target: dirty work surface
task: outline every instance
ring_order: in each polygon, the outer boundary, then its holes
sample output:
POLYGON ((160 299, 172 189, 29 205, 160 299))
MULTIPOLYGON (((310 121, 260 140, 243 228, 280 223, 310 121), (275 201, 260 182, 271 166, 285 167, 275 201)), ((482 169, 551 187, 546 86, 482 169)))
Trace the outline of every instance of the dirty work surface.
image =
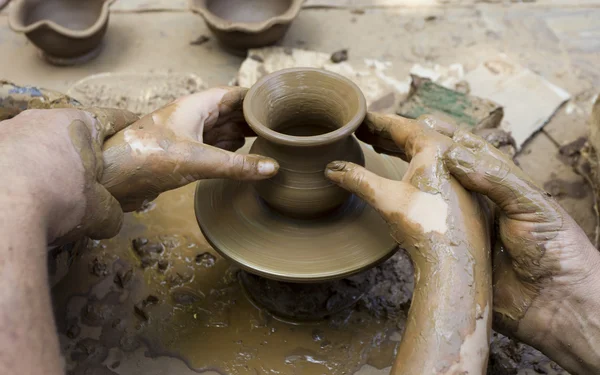
MULTIPOLYGON (((386 74, 405 78, 414 64, 426 62, 444 65, 460 63, 469 71, 485 58, 502 52, 569 92, 574 98, 564 105, 545 128, 525 145, 518 158, 521 165, 540 186, 557 179, 562 180, 550 186, 558 193, 558 200, 586 231, 592 237, 595 225, 592 194, 585 186, 582 191, 569 189, 574 184, 584 185, 584 181, 559 159, 558 148, 585 135, 592 102, 600 87, 598 23, 600 12, 599 1, 543 0, 525 4, 503 1, 493 4, 476 1, 452 1, 449 7, 440 6, 445 0, 435 0, 436 7, 418 7, 415 0, 405 0, 412 5, 398 8, 353 10, 343 8, 332 10, 313 9, 303 10, 280 45, 315 50, 330 54, 341 49, 349 49, 349 63, 373 57, 394 63, 386 74)), ((182 309, 175 310, 180 316, 179 325, 170 325, 169 321, 157 322, 158 313, 164 313, 166 285, 156 287, 159 302, 153 305, 142 280, 163 277, 158 273, 159 261, 145 272, 135 267, 127 291, 108 294, 102 292, 117 287, 113 280, 119 264, 126 262, 133 267, 142 262, 131 250, 130 239, 144 235, 146 226, 154 216, 168 215, 146 235, 153 241, 160 235, 187 235, 175 251, 182 252, 191 242, 196 244, 179 266, 184 270, 195 270, 192 285, 199 279, 216 282, 226 265, 219 259, 211 269, 200 268, 191 258, 204 246, 186 202, 179 194, 191 194, 193 188, 177 193, 170 193, 159 200, 155 209, 145 214, 128 215, 125 231, 115 240, 95 244, 76 265, 69 276, 54 292, 63 345, 68 354, 71 368, 79 362, 79 372, 102 361, 108 365, 105 370, 120 374, 194 374, 175 351, 184 347, 209 348, 212 358, 240 363, 250 350, 240 344, 232 357, 216 357, 215 352, 226 339, 217 327, 205 327, 182 309), (121 305, 134 327, 125 338, 116 342, 116 335, 99 326, 68 325, 66 315, 81 318, 82 308, 89 303, 91 285, 101 283, 93 289, 104 316, 118 315, 111 310, 116 298, 130 297, 136 303, 147 301, 137 313, 132 302, 121 305), (190 323, 190 331, 211 330, 212 335, 184 339, 170 352, 160 348, 151 350, 130 337, 135 332, 151 334, 161 328, 173 336, 186 337, 184 324, 190 323), (96 256, 102 263, 90 267, 101 275, 107 270, 110 274, 98 277, 87 269, 96 256), (145 357, 146 352, 168 354, 159 358, 145 357), (92 340, 83 340, 84 336, 101 337, 102 345, 92 340), (126 254, 118 265, 112 266, 117 254, 126 254), (76 295, 69 297, 62 293, 68 286, 76 295), (179 204, 170 206, 160 205, 170 200, 179 204), (144 322, 144 311, 148 312, 148 322, 144 322), (123 355, 121 347, 131 350, 123 355), (76 338, 68 340, 64 332, 76 338)), ((0 14, 0 56, 11 56, 0 61, 1 77, 24 84, 39 85, 64 92, 75 82, 89 75, 106 72, 176 72, 197 74, 210 86, 227 84, 236 74, 243 59, 224 53, 213 39, 199 46, 190 46, 200 35, 211 35, 201 19, 185 11, 185 1, 156 0, 132 2, 140 4, 184 4, 177 10, 134 13, 124 9, 112 14, 103 52, 98 58, 87 65, 65 69, 43 64, 33 47, 23 36, 12 33, 7 26, 6 7, 0 14)), ((492 354, 499 351, 501 356, 489 362, 499 364, 495 374, 515 374, 522 361, 532 365, 521 367, 521 374, 551 373, 545 364, 534 364, 527 350, 514 343, 505 346, 501 341, 497 350, 492 347, 492 354)), ((376 323, 357 332, 367 346, 378 340, 394 342, 376 335, 368 336, 369 329, 386 329, 386 324, 376 323)), ((296 362, 323 369, 319 373, 332 374, 319 362, 323 357, 307 355, 303 351, 296 362)), ((299 330, 271 320, 281 343, 299 330)), ((311 349, 317 346, 307 328, 300 343, 311 349)), ((213 306, 216 296, 194 302, 201 306, 213 306)), ((174 250, 164 250, 162 257, 175 260, 174 250)), ((365 373, 378 374, 373 367, 364 366, 365 373)), ((379 356, 385 360, 372 362, 382 366, 390 354, 379 356)), ((196 318, 207 318, 208 313, 200 311, 196 318)), ((182 302, 196 299, 184 294, 182 302)), ((91 306, 88 322, 94 322, 91 306)), ((126 0, 119 0, 116 5, 130 3, 126 0)), ((247 371, 241 364, 237 371, 247 371)), ((249 317, 258 320, 256 312, 249 317)), ((121 279, 129 280, 126 272, 121 279)), ((382 346, 384 354, 389 346, 382 346)))
MULTIPOLYGON (((164 194, 144 211, 127 215, 122 232, 115 239, 94 242, 74 263, 69 274, 52 290, 62 347, 71 375, 98 374, 145 375, 175 373, 179 375, 202 373, 235 375, 256 374, 323 374, 338 375, 355 373, 369 375, 390 367, 404 328, 412 290, 412 266, 402 251, 383 264, 349 281, 369 284, 368 291, 358 304, 319 323, 297 323, 280 321, 256 308, 245 296, 237 277, 237 270, 213 251, 200 234, 195 221, 192 202, 194 186, 190 186, 164 194)), ((528 373, 565 374, 559 368, 533 349, 499 336, 493 339, 489 375, 528 373)), ((343 297, 332 293, 331 304, 343 297)))

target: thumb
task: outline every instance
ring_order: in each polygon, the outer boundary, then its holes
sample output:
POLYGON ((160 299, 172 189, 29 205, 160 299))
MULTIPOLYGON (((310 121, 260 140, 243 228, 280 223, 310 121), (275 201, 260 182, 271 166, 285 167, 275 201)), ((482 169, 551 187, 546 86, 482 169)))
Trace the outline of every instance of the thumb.
POLYGON ((187 151, 188 157, 184 157, 185 162, 181 165, 180 174, 194 176, 198 179, 209 178, 224 178, 238 180, 260 180, 273 177, 279 171, 279 164, 273 159, 263 156, 250 154, 246 155, 231 152, 208 145, 197 142, 184 142, 183 147, 188 149, 187 151))
POLYGON ((536 220, 539 214, 552 214, 556 210, 544 192, 540 189, 526 176, 522 170, 500 153, 481 153, 477 154, 465 147, 457 144, 450 148, 444 156, 446 166, 455 178, 467 189, 487 196, 502 210, 511 218, 526 220, 536 220))

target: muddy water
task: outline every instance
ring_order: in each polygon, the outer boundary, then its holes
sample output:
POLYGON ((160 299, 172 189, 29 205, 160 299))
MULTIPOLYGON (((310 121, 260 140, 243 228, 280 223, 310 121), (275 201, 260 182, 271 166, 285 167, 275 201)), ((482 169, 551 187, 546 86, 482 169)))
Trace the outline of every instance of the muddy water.
POLYGON ((194 216, 192 203, 194 186, 189 186, 163 195, 144 211, 127 215, 123 229, 118 237, 105 241, 93 242, 76 261, 65 278, 53 290, 57 322, 70 374, 146 374, 181 373, 182 366, 188 373, 255 374, 352 374, 364 365, 369 368, 382 369, 391 365, 400 339, 412 289, 412 270, 407 257, 402 253, 362 275, 370 286, 364 298, 357 304, 323 321, 302 324, 284 322, 255 307, 246 297, 237 277, 237 270, 210 248, 200 233, 194 216))

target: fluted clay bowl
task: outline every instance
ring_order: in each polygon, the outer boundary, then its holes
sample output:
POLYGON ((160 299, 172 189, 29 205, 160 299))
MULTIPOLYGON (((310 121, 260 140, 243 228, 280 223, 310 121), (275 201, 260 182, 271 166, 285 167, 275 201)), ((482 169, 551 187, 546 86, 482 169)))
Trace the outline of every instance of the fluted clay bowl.
POLYGON ((248 49, 262 47, 274 44, 284 36, 292 22, 298 14, 304 0, 190 0, 190 7, 192 11, 203 17, 208 27, 223 47, 235 54, 245 56, 248 49))
POLYGON ((107 29, 109 18, 109 7, 113 0, 13 0, 9 15, 9 25, 15 32, 24 33, 29 40, 42 51, 44 56, 49 62, 59 65, 70 65, 89 60, 98 55, 102 41, 107 29))

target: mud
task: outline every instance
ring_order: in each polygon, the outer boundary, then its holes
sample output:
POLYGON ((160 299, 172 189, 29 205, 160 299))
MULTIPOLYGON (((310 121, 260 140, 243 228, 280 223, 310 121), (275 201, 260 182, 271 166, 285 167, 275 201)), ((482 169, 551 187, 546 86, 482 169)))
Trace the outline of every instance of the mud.
MULTIPOLYGON (((361 275, 369 286, 362 299, 352 306, 330 317, 325 321, 298 324, 281 321, 258 309, 248 300, 237 278, 238 270, 211 249, 199 232, 192 209, 193 185, 161 195, 148 211, 126 215, 122 232, 112 240, 95 241, 76 259, 67 276, 53 290, 55 313, 69 374, 117 374, 124 375, 177 373, 186 375, 195 373, 239 375, 252 374, 329 374, 333 375, 350 374, 362 368, 361 374, 374 374, 379 369, 389 372, 405 325, 413 287, 412 265, 404 252, 399 252, 384 263, 361 275), (141 237, 164 244, 164 251, 157 255, 159 262, 153 267, 142 269, 140 258, 133 248, 132 240, 141 237), (107 264, 108 276, 97 276, 89 272, 89 264, 95 260, 107 264), (216 261, 209 267, 196 264, 196 256, 209 253, 216 261), (135 311, 135 305, 142 307, 148 319, 140 318, 135 311), (159 269, 160 261, 168 262, 166 272, 159 269), (105 352, 104 348, 108 349, 109 356, 99 363, 105 352)), ((524 345, 512 343, 510 348, 501 344, 495 351, 493 340, 489 371, 493 371, 493 365, 502 362, 504 367, 522 374, 535 374, 535 366, 545 369, 554 366, 543 355, 524 345)), ((566 374, 549 370, 548 374, 566 374)), ((504 373, 497 371, 489 374, 499 375, 504 373)))
MULTIPOLYGON (((237 278, 238 271, 213 251, 201 236, 195 222, 192 207, 193 185, 165 194, 158 199, 154 208, 146 212, 126 215, 123 231, 114 239, 94 242, 75 262, 68 275, 53 291, 59 330, 70 373, 79 375, 83 371, 98 371, 98 363, 86 362, 81 355, 71 356, 78 342, 87 338, 95 339, 110 351, 121 353, 120 366, 109 368, 114 361, 105 360, 102 371, 109 370, 117 373, 132 366, 126 358, 141 347, 151 359, 162 356, 175 357, 197 372, 210 369, 233 375, 258 373, 277 374, 350 374, 366 363, 386 367, 392 364, 412 289, 411 264, 403 252, 358 278, 358 284, 370 286, 361 301, 324 321, 300 324, 283 322, 256 308, 247 298, 237 278), (144 269, 139 255, 134 248, 132 239, 147 238, 145 245, 159 242, 165 247, 162 253, 152 253, 157 259, 170 262, 168 269, 161 273, 157 265, 144 269), (96 259, 106 264, 110 273, 101 277, 91 274, 87 266, 96 259), (79 327, 79 333, 74 335, 74 324, 79 327)), ((143 374, 145 365, 152 366, 152 361, 135 365, 138 370, 126 374, 143 374)))
POLYGON ((588 194, 587 186, 583 183, 566 181, 557 177, 554 175, 552 180, 545 182, 543 186, 544 190, 554 197, 557 198, 563 198, 568 197, 577 199, 581 199, 585 198, 588 194))
POLYGON ((333 53, 330 58, 330 60, 334 63, 338 63, 349 60, 348 59, 348 51, 347 49, 343 49, 333 53))

